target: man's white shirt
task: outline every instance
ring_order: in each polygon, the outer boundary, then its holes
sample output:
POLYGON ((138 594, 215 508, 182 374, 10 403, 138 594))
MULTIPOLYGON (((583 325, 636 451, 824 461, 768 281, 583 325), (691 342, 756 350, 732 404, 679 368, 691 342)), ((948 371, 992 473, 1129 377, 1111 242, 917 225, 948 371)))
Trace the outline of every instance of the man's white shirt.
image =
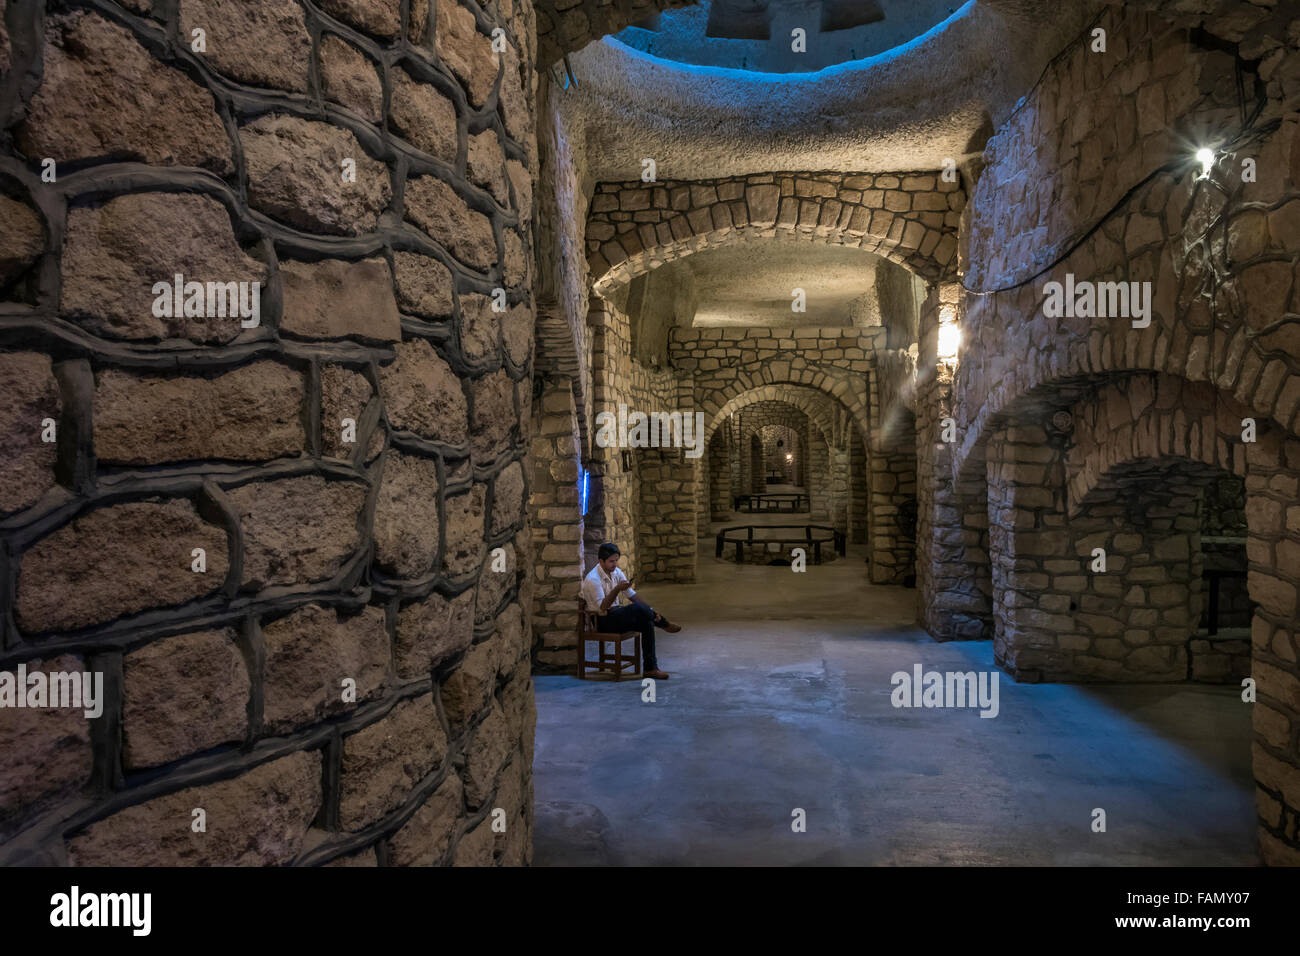
MULTIPOLYGON (((615 567, 612 574, 607 574, 598 562, 583 580, 581 592, 589 610, 599 614, 606 613, 600 609, 605 597, 619 582, 628 581, 621 568, 615 567)), ((611 607, 631 604, 630 596, 635 596, 635 591, 630 588, 620 593, 611 607)))

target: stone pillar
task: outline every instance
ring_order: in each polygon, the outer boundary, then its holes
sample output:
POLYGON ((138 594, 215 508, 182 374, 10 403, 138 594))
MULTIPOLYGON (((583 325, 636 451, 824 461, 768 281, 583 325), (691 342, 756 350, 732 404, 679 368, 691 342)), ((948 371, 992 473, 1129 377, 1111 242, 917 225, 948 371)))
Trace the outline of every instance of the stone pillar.
POLYGON ((871 522, 870 467, 866 444, 855 427, 849 431, 850 443, 849 470, 850 513, 849 541, 854 544, 868 544, 868 530, 871 522))
POLYGON ((917 505, 915 432, 912 428, 900 429, 896 433, 881 437, 880 446, 871 456, 870 539, 871 551, 870 580, 878 584, 901 584, 915 574, 917 505))
POLYGON ((827 443, 818 433, 810 443, 809 461, 810 477, 808 486, 810 511, 810 519, 823 522, 830 521, 831 505, 830 456, 827 443))
POLYGON ((637 453, 641 476, 640 518, 638 530, 639 578, 644 581, 691 582, 695 578, 697 549, 695 531, 695 478, 692 464, 679 449, 642 449, 637 453))
POLYGON ((953 449, 962 441, 954 421, 950 430, 944 424, 953 418, 953 374, 961 374, 961 367, 937 360, 937 342, 940 319, 952 320, 960 315, 960 289, 953 284, 930 285, 920 316, 921 342, 917 370, 917 403, 915 421, 917 457, 917 514, 916 565, 919 594, 918 622, 937 640, 990 639, 994 632, 988 535, 989 511, 982 462, 972 470, 973 478, 954 476, 953 449))
POLYGON ((830 496, 831 524, 836 530, 847 534, 849 522, 850 488, 849 472, 850 466, 850 454, 846 440, 846 448, 830 448, 830 463, 831 487, 830 496))
POLYGON ((731 495, 731 471, 727 453, 730 439, 730 428, 728 423, 724 423, 712 436, 708 448, 710 487, 709 504, 711 521, 730 521, 734 500, 731 495))
POLYGON ((583 573, 584 522, 581 507, 579 433, 571 381, 562 379, 547 382, 535 407, 535 423, 531 450, 532 482, 529 504, 535 553, 533 606, 531 610, 534 672, 572 671, 576 666, 577 598, 583 573))
POLYGON ((750 493, 764 493, 766 489, 766 466, 762 441, 758 433, 754 431, 748 439, 749 477, 750 475, 749 488, 750 493))
POLYGON ((1300 547, 1300 440, 1281 437, 1271 428, 1258 442, 1245 445, 1246 468, 1246 514, 1249 530, 1247 553, 1249 558, 1248 589, 1256 608, 1252 626, 1253 659, 1251 673, 1256 682, 1257 698, 1252 711, 1255 736, 1253 755, 1261 857, 1266 864, 1300 866, 1300 742, 1297 738, 1300 715, 1300 547))

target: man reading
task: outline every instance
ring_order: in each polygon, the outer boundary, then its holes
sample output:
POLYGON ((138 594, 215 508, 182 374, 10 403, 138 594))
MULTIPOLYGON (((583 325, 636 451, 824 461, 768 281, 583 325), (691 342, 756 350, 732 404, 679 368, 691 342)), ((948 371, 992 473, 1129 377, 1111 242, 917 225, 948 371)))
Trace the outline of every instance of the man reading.
POLYGON ((656 679, 668 679, 670 675, 658 669, 655 651, 655 626, 671 633, 679 632, 682 626, 671 623, 642 600, 632 588, 631 583, 617 566, 621 553, 614 543, 604 543, 598 550, 598 562, 583 580, 581 593, 588 608, 597 614, 597 631, 604 633, 623 633, 629 631, 640 631, 643 663, 643 675, 656 679))

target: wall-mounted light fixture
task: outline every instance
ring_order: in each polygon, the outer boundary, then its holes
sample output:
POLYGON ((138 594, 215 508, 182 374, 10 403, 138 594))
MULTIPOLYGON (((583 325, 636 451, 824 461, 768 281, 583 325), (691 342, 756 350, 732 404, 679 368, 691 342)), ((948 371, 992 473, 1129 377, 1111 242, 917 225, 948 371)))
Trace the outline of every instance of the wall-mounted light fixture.
POLYGON ((1202 147, 1196 151, 1195 157, 1201 166, 1201 172, 1198 179, 1207 179, 1214 166, 1215 158, 1215 151, 1207 147, 1202 147))

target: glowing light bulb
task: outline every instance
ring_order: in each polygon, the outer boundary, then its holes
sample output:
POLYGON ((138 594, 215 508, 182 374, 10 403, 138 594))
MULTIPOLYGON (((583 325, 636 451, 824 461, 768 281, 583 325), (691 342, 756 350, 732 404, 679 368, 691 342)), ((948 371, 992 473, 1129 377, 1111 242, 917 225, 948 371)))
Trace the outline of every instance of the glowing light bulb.
POLYGON ((1214 151, 1208 148, 1202 148, 1196 151, 1195 157, 1202 167, 1201 178, 1207 178, 1214 164, 1214 151))
POLYGON ((938 359, 950 362, 956 359, 961 343, 961 334, 960 327, 954 323, 948 323, 939 325, 937 349, 938 359))

